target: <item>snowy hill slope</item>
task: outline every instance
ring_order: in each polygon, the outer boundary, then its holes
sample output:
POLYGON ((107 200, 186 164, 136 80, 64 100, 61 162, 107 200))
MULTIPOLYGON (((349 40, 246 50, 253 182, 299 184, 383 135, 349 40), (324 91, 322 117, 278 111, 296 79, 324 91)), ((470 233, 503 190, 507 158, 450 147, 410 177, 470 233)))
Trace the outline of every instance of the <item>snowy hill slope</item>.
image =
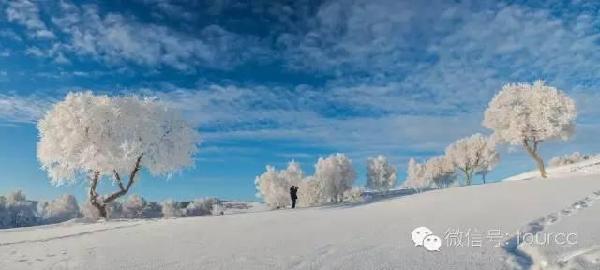
POLYGON ((538 269, 574 266, 578 269, 599 269, 600 221, 597 210, 600 203, 593 204, 600 192, 600 173, 565 173, 547 180, 509 181, 486 185, 436 190, 360 205, 283 210, 233 215, 156 220, 114 221, 92 224, 68 224, 0 231, 0 269, 362 269, 538 269), (580 242, 575 246, 529 246, 510 242, 517 238, 517 231, 542 233, 554 230, 574 230, 580 242), (445 241, 440 251, 431 252, 421 247, 415 247, 411 239, 411 231, 418 226, 426 226, 445 241), (461 239, 459 247, 448 242, 454 231, 471 232, 471 239, 479 232, 484 236, 478 243, 461 239), (497 242, 508 241, 509 246, 501 246, 487 238, 492 231, 501 233, 502 239, 493 239, 497 242))
MULTIPOLYGON (((590 159, 575 163, 558 167, 551 167, 546 169, 549 178, 569 176, 573 177, 574 176, 586 175, 595 174, 600 174, 600 157, 595 157, 590 159)), ((513 181, 533 179, 539 177, 539 171, 535 170, 519 174, 504 179, 501 181, 513 181)))

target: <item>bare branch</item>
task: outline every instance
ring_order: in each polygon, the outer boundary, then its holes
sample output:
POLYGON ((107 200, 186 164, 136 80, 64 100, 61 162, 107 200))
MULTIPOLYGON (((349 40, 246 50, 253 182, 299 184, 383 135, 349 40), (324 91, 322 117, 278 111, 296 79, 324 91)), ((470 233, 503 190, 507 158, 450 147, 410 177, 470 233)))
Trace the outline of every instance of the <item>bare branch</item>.
POLYGON ((114 175, 114 179, 115 178, 118 185, 121 190, 125 190, 125 188, 122 183, 120 176, 116 170, 113 170, 114 175))
POLYGON ((133 184, 135 180, 135 178, 137 174, 141 169, 141 162, 143 155, 142 153, 137 159, 134 168, 130 174, 128 182, 126 187, 124 187, 120 178, 120 175, 115 171, 113 171, 117 180, 120 190, 114 192, 107 196, 103 201, 105 204, 111 202, 124 195, 128 192, 130 188, 133 184))

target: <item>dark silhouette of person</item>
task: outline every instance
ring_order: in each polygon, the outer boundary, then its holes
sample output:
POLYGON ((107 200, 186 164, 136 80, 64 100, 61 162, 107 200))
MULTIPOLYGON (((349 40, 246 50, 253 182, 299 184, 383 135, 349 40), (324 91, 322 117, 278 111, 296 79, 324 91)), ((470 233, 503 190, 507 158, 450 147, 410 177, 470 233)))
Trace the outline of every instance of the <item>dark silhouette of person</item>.
POLYGON ((295 208, 297 197, 297 195, 298 187, 294 186, 291 186, 290 189, 290 194, 292 202, 292 208, 295 208))

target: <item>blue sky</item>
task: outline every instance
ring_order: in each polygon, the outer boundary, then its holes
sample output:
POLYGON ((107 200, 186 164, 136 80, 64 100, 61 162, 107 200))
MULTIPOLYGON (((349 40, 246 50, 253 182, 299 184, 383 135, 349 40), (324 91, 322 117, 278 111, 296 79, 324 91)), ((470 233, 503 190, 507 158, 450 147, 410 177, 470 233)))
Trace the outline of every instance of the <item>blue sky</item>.
MULTIPOLYGON (((346 153, 351 157, 359 175, 357 186, 364 183, 366 157, 384 153, 398 168, 402 180, 409 157, 421 159, 440 154, 448 143, 476 132, 490 133, 480 125, 486 105, 504 83, 542 79, 566 92, 576 100, 579 113, 576 136, 567 142, 549 142, 541 147, 545 158, 577 151, 588 153, 600 152, 599 132, 600 36, 599 2, 591 1, 418 1, 376 0, 334 1, 248 1, 224 0, 194 1, 143 0, 131 1, 0 1, 0 194, 21 188, 33 199, 51 199, 63 193, 84 197, 85 182, 69 186, 53 187, 39 167, 35 154, 37 135, 35 124, 52 103, 61 99, 70 91, 92 90, 98 94, 155 96, 182 112, 201 132, 203 141, 196 166, 166 179, 144 176, 133 192, 155 201, 169 198, 184 200, 206 196, 254 201, 254 178, 263 171, 266 163, 282 167, 291 159, 301 162, 306 172, 311 173, 318 157, 337 152, 346 153)), ((495 179, 532 168, 533 164, 518 147, 502 147, 502 163, 489 177, 495 179)))

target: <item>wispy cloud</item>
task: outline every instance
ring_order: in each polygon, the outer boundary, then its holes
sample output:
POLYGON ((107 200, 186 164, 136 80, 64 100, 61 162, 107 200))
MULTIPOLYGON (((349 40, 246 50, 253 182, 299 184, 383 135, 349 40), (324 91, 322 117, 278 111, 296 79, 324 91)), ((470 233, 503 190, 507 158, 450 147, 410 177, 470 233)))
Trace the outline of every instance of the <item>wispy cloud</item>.
POLYGON ((40 15, 40 11, 36 3, 31 1, 25 0, 21 0, 17 1, 7 1, 6 5, 5 13, 8 20, 12 22, 16 22, 22 25, 27 28, 30 32, 31 36, 38 38, 45 39, 50 39, 55 38, 54 34, 48 27, 45 22, 41 20, 40 15))
POLYGON ((250 37, 240 36, 228 31, 217 25, 210 25, 203 28, 200 32, 192 34, 186 33, 158 24, 142 22, 133 17, 114 13, 101 14, 97 7, 91 6, 80 7, 63 1, 62 7, 63 15, 53 17, 52 22, 68 37, 63 46, 69 51, 81 55, 89 55, 112 64, 123 63, 133 63, 144 66, 154 67, 167 66, 182 70, 189 69, 199 66, 206 66, 226 69, 245 61, 253 51, 258 50, 257 39, 250 37))
POLYGON ((337 147, 350 150, 364 149, 391 152, 400 148, 429 151, 440 148, 451 140, 468 134, 480 128, 481 115, 474 113, 454 113, 449 115, 418 113, 410 108, 415 109, 419 106, 394 110, 389 105, 389 112, 383 115, 371 112, 381 110, 377 102, 378 97, 362 95, 364 108, 352 115, 342 111, 356 110, 355 101, 356 91, 338 91, 326 92, 322 89, 252 86, 244 87, 232 85, 227 86, 210 85, 196 89, 173 89, 161 92, 146 90, 140 92, 157 97, 169 105, 180 110, 203 130, 205 139, 220 141, 247 139, 293 140, 308 144, 337 147), (438 127, 443 125, 447 127, 442 132, 438 127), (331 110, 337 107, 338 113, 331 110))
POLYGON ((53 98, 47 98, 36 96, 31 96, 23 97, 0 94, 0 121, 16 123, 35 123, 50 107, 53 102, 53 98))

